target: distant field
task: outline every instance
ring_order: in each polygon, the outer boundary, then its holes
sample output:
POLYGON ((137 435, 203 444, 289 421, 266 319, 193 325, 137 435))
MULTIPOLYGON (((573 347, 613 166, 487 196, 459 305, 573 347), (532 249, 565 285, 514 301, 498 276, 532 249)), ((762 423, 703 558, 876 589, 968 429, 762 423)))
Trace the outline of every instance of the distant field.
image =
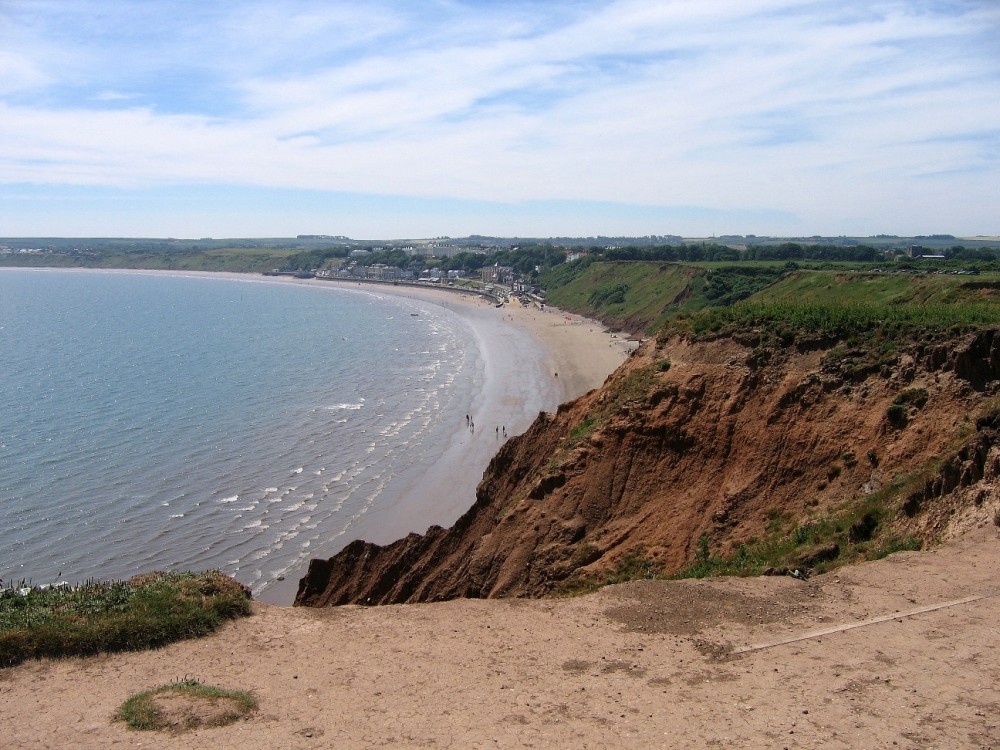
POLYGON ((298 251, 275 248, 222 248, 209 250, 148 251, 112 252, 99 255, 51 253, 39 254, 24 254, 0 256, 0 265, 24 267, 80 267, 114 269, 214 271, 237 272, 262 272, 283 266, 288 257, 298 251))

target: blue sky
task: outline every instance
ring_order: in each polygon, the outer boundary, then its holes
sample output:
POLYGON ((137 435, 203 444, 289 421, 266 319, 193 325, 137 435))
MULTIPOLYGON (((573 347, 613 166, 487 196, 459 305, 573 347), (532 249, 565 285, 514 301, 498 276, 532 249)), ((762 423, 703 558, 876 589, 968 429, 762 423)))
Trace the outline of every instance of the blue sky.
POLYGON ((561 236, 677 234, 694 237, 722 234, 824 235, 913 234, 1000 235, 1000 3, 995 0, 430 0, 343 2, 200 0, 3 0, 0 4, 0 236, 290 236, 303 233, 389 239, 446 235, 561 236))

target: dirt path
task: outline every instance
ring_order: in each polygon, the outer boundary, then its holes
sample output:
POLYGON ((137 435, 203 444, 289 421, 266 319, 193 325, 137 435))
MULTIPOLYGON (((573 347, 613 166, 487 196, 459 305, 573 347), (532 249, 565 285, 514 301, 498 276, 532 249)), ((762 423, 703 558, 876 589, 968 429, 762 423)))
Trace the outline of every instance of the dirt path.
POLYGON ((4 748, 356 748, 394 747, 409 748, 705 748, 1000 748, 1000 583, 1000 534, 990 526, 929 552, 903 554, 806 581, 782 578, 637 583, 566 601, 468 601, 375 608, 300 610, 259 605, 257 614, 205 639, 175 645, 157 652, 29 664, 0 672, 0 711, 4 748), (255 692, 262 707, 257 715, 232 727, 202 730, 182 738, 129 731, 109 719, 128 694, 186 677, 255 692), (886 617, 890 619, 734 655, 737 649, 886 617), (950 605, 913 615, 908 612, 941 604, 950 605))
MULTIPOLYGON (((1000 748, 1000 582, 1000 536, 991 526, 927 553, 907 553, 805 582, 784 578, 641 583, 604 590, 593 596, 557 601, 466 601, 367 609, 301 610, 257 605, 257 614, 212 636, 154 652, 30 664, 0 672, 0 748, 196 747, 201 748, 517 748, 700 748, 704 747, 777 748, 1000 748), (224 687, 253 690, 261 710, 246 722, 181 737, 131 732, 110 720, 118 705, 130 694, 188 677, 224 687)), ((516 324, 535 327, 551 355, 562 387, 591 388, 625 355, 585 321, 561 314, 496 310, 516 324)))

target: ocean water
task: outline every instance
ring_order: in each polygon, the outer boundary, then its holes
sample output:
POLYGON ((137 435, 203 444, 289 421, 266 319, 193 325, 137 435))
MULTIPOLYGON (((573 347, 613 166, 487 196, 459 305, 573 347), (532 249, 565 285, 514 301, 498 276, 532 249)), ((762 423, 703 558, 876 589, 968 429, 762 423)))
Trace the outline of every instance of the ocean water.
POLYGON ((483 382, 483 361, 473 333, 451 312, 425 302, 308 285, 152 274, 0 269, 0 577, 6 582, 123 578, 148 570, 220 568, 260 593, 314 556, 327 556, 355 537, 372 515, 391 513, 399 489, 434 462, 483 382))

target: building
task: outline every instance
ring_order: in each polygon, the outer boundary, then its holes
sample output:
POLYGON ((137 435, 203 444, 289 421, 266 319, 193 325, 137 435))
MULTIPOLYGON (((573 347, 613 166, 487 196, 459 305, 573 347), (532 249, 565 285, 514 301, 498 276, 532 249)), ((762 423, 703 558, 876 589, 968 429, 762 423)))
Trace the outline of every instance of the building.
POLYGON ((496 265, 485 267, 481 269, 481 276, 483 283, 500 285, 510 287, 513 285, 515 278, 514 269, 510 267, 496 265))

